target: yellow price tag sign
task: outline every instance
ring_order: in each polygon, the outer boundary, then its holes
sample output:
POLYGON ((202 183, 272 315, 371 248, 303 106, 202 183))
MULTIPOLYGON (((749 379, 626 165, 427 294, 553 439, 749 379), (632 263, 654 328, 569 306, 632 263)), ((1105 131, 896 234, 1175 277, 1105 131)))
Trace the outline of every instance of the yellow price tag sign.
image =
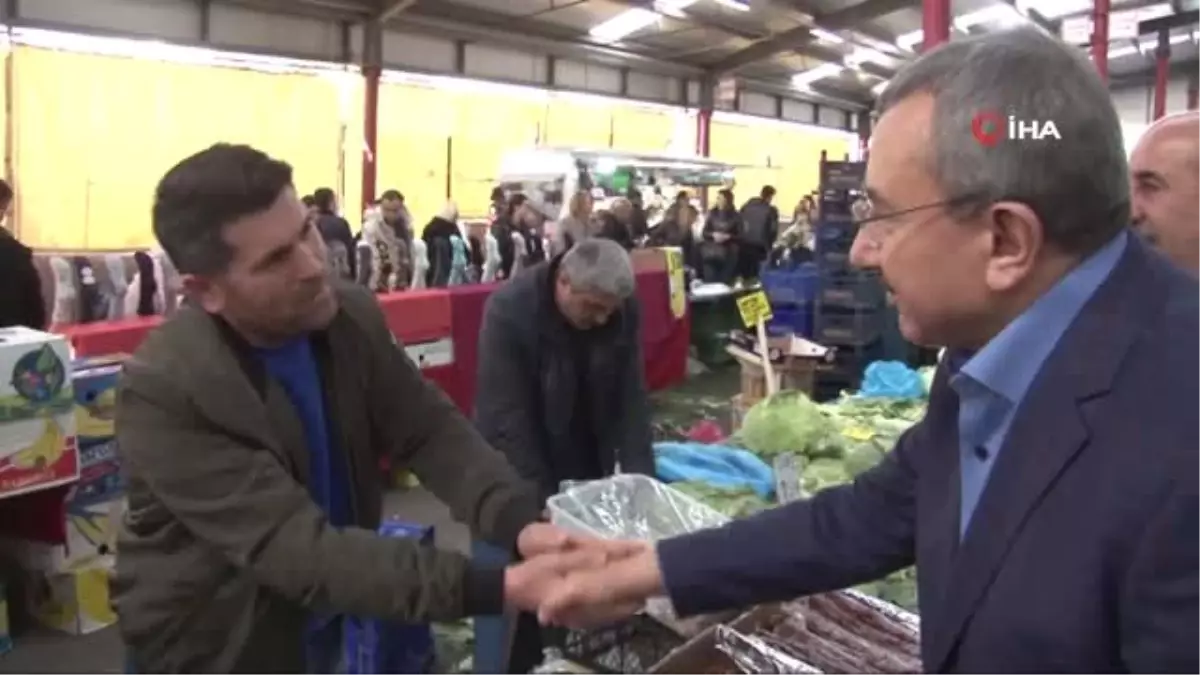
POLYGON ((872 429, 862 426, 851 426, 843 429, 843 435, 853 440, 860 441, 869 441, 876 435, 872 429))
POLYGON ((746 327, 751 328, 755 327, 760 321, 765 322, 770 320, 773 316, 770 304, 765 292, 758 290, 738 298, 737 304, 742 320, 746 327))

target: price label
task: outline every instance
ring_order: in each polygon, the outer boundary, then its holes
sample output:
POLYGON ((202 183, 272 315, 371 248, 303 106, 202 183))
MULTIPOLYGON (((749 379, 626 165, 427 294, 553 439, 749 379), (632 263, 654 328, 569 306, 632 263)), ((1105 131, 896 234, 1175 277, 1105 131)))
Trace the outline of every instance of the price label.
POLYGON ((763 291, 759 290, 743 296, 737 299, 737 306, 743 322, 747 328, 754 328, 760 321, 765 322, 770 320, 773 316, 768 298, 763 291))
POLYGON ((778 503, 785 504, 800 499, 802 495, 800 484, 800 466, 798 457, 794 454, 789 453, 776 456, 772 463, 775 476, 776 498, 778 503))
POLYGON ((876 435, 872 429, 862 426, 849 426, 842 431, 843 435, 853 440, 860 441, 869 441, 876 435))

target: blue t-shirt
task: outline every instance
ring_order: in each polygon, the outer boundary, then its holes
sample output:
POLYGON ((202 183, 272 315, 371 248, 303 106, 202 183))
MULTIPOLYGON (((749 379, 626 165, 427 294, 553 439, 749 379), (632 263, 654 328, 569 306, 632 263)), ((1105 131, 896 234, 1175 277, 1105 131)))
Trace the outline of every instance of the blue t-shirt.
MULTIPOLYGON (((336 447, 330 434, 322 385, 310 341, 305 337, 275 348, 256 350, 270 376, 282 386, 302 423, 309 451, 309 491, 314 501, 322 508, 331 524, 338 527, 353 525, 353 511, 348 460, 341 448, 336 447)), ((314 616, 310 622, 307 641, 310 672, 323 673, 333 672, 341 649, 341 617, 314 616)))

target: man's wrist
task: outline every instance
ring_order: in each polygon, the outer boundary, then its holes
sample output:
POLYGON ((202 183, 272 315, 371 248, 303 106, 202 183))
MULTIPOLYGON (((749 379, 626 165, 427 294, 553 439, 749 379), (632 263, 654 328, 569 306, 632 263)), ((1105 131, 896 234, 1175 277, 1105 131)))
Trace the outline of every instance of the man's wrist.
POLYGON ((474 563, 465 568, 463 579, 463 602, 466 616, 476 616, 497 615, 504 612, 508 593, 506 567, 498 565, 485 565, 474 563))

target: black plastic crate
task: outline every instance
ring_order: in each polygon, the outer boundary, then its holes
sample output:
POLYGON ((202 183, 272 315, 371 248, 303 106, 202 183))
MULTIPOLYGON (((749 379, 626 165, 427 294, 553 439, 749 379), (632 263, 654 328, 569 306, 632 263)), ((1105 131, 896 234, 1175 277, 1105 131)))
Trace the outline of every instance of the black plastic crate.
POLYGON ((814 232, 814 241, 817 252, 828 249, 849 251, 857 232, 857 228, 851 223, 843 223, 823 217, 816 225, 814 232))
POLYGON ((886 293, 877 272, 853 270, 841 273, 822 274, 818 299, 820 306, 853 310, 879 310, 885 305, 886 293))
POLYGON ((882 334, 882 311, 872 311, 835 312, 820 308, 815 319, 814 340, 820 344, 841 347, 863 347, 877 342, 882 334))
POLYGON ((639 614, 631 618, 608 627, 587 631, 567 631, 562 637, 561 649, 565 658, 598 673, 645 673, 674 649, 686 641, 673 631, 647 615, 639 614))
POLYGON ((865 179, 866 162, 836 161, 826 161, 821 163, 820 183, 823 189, 861 189, 865 179))

